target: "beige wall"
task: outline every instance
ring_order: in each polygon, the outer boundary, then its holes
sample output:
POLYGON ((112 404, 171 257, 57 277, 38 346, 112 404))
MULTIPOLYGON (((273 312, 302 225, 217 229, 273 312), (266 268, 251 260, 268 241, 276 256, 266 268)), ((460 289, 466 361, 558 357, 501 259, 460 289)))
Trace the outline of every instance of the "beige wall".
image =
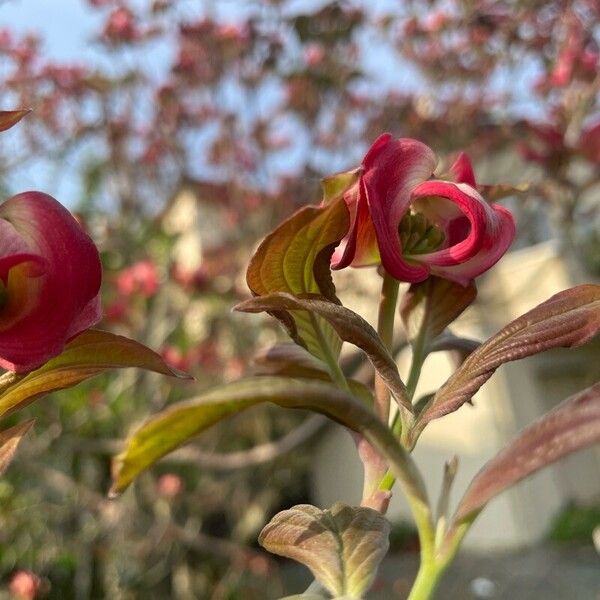
MULTIPOLYGON (((474 406, 465 405, 458 411, 432 423, 420 439, 414 455, 428 483, 430 497, 436 498, 439 491, 444 462, 456 453, 460 463, 452 500, 456 501, 476 472, 519 430, 549 410, 568 395, 600 379, 600 342, 594 342, 585 348, 576 350, 558 350, 503 366, 476 396, 474 406)), ((558 509, 570 500, 588 501, 600 498, 600 450, 595 448, 580 453, 539 473, 493 501, 479 518, 466 539, 465 546, 478 549, 517 547, 532 543, 544 535, 558 509)), ((456 323, 455 332, 483 340, 503 325, 557 292, 583 281, 584 276, 564 260, 555 244, 545 243, 509 254, 480 284, 480 300, 456 323)), ((318 449, 317 467, 313 482, 317 505, 325 507, 338 500, 360 503, 362 473, 350 436, 340 427, 325 435, 318 449)), ((440 353, 428 357, 416 397, 440 387, 454 367, 448 355, 440 353)), ((373 271, 361 270, 347 277, 357 277, 364 290, 344 300, 362 314, 367 291, 377 289, 377 277, 373 271)), ((392 518, 410 517, 407 507, 398 491, 393 500, 389 513, 392 518)), ((400 356, 401 373, 407 373, 410 355, 400 356)), ((374 319, 374 309, 371 304, 369 319, 374 319)))

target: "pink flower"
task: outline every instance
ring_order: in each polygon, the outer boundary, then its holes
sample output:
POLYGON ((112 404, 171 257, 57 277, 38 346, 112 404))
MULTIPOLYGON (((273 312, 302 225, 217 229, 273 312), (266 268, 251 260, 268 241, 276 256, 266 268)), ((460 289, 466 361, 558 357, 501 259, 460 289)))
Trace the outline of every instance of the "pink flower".
POLYGON ((304 59, 307 65, 313 67, 318 65, 323 62, 326 56, 326 52, 322 45, 314 43, 309 45, 308 45, 304 52, 304 59))
POLYGON ((154 296, 158 290, 158 274, 156 266, 151 260, 142 260, 121 271, 117 277, 116 284, 119 293, 127 297, 132 295, 138 293, 147 298, 154 296))
POLYGON ((349 266, 366 266, 381 263, 388 273, 400 281, 419 282, 433 274, 464 285, 494 265, 510 246, 515 234, 514 220, 509 211, 499 205, 488 205, 477 190, 471 163, 465 153, 461 154, 451 169, 454 181, 430 180, 436 165, 436 157, 429 147, 414 139, 393 139, 390 134, 383 134, 372 145, 363 160, 358 181, 345 192, 345 199, 351 215, 351 225, 348 233, 332 257, 332 268, 339 269, 349 266))
POLYGON ((39 577, 34 573, 30 571, 20 570, 15 573, 11 579, 9 588, 11 593, 16 597, 23 600, 32 600, 37 596, 41 582, 39 577))
POLYGON ((171 499, 179 495, 184 489, 185 485, 181 477, 172 473, 166 473, 159 478, 157 483, 158 493, 162 496, 171 499))
POLYGON ((66 341, 96 323, 101 317, 99 292, 101 280, 101 265, 96 247, 71 214, 54 198, 39 192, 26 192, 13 197, 0 205, 0 367, 19 372, 32 370, 61 352, 66 341))
POLYGON ((160 353, 164 360, 171 366, 182 371, 189 369, 190 365, 188 359, 184 354, 178 347, 168 344, 162 348, 160 353))
POLYGON ((138 29, 135 17, 131 11, 126 7, 122 6, 116 8, 109 16, 104 29, 104 37, 113 42, 131 42, 135 41, 141 37, 141 33, 138 29))

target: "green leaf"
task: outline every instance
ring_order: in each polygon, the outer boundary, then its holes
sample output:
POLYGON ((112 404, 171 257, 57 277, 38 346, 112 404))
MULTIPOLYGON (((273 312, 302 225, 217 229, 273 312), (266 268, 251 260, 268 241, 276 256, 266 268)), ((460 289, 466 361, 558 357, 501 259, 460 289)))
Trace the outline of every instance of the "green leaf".
POLYGON ((289 311, 306 311, 311 314, 316 315, 326 320, 330 324, 341 339, 355 345, 364 351, 375 368, 394 396, 397 401, 411 413, 413 409, 404 385, 400 378, 396 364, 375 330, 361 317, 352 311, 340 305, 318 296, 306 296, 300 297, 285 293, 276 293, 251 299, 236 305, 235 310, 249 312, 258 312, 262 311, 273 312, 282 310, 289 311))
POLYGON ((22 110, 6 111, 0 111, 0 131, 4 131, 10 129, 15 125, 25 116, 31 112, 31 109, 20 109, 22 110))
POLYGON ((411 285, 403 298, 400 311, 411 344, 421 344, 426 354, 430 351, 433 340, 439 336, 476 298, 477 292, 474 282, 465 287, 454 282, 437 277, 430 277, 423 282, 411 285))
MULTIPOLYGON (((330 259, 335 247, 347 233, 349 226, 349 215, 344 201, 341 197, 321 207, 307 206, 298 211, 280 225, 263 240, 250 262, 246 276, 248 285, 254 296, 262 296, 277 292, 286 292, 294 294, 316 293, 336 302, 335 289, 331 278, 330 259)), ((341 342, 330 326, 324 321, 305 312, 279 310, 270 313, 282 322, 295 342, 306 347, 312 354, 328 363, 339 355, 341 342)))
POLYGON ((470 354, 462 364, 438 391, 429 406, 424 409, 417 424, 420 430, 430 421, 455 411, 472 397, 500 365, 556 347, 575 347, 584 344, 597 334, 600 329, 600 285, 588 284, 562 291, 510 323, 470 354))
POLYGON ((455 522, 459 522, 473 519, 491 499, 531 474, 569 454, 588 446, 600 442, 600 382, 569 398, 552 411, 524 430, 501 452, 484 466, 474 479, 465 495, 458 505, 455 522))
POLYGON ((306 409, 321 413, 361 434, 389 461, 391 469, 406 491, 418 502, 426 504, 426 492, 419 473, 410 456, 402 447, 388 428, 365 403, 330 383, 324 381, 265 376, 243 380, 215 388, 194 399, 172 405, 146 422, 129 437, 123 451, 114 461, 112 494, 117 494, 127 487, 135 477, 170 452, 189 441, 222 419, 264 402, 271 402, 283 407, 306 409))
POLYGON ((19 444, 24 435, 28 432, 35 421, 32 419, 0 432, 0 476, 4 474, 12 460, 19 444))
POLYGON ((326 177, 321 180, 321 185, 323 193, 323 202, 328 203, 339 199, 343 197, 345 193, 349 191, 359 180, 361 172, 361 168, 339 173, 326 177))
POLYGON ((390 524, 378 511, 364 507, 351 507, 340 502, 323 511, 311 505, 298 505, 277 514, 265 527, 259 536, 259 543, 270 552, 296 560, 309 568, 316 579, 335 597, 346 595, 352 598, 361 598, 370 587, 375 577, 377 569, 389 547, 390 524))
POLYGON ((158 354, 136 341, 104 331, 91 329, 80 334, 68 343, 62 353, 22 378, 17 378, 15 382, 2 390, 0 394, 0 416, 4 416, 22 408, 42 396, 50 392, 72 387, 83 381, 112 368, 138 367, 171 376, 187 377, 187 375, 170 368, 158 354))

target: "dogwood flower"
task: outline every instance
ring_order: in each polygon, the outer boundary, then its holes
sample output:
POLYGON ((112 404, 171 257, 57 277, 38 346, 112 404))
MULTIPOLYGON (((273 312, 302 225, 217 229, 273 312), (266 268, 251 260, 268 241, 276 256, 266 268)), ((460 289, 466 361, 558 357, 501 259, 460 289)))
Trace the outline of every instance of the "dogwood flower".
POLYGON ((96 323, 101 317, 99 290, 101 281, 101 264, 95 245, 76 220, 56 199, 39 192, 27 192, 14 196, 0 205, 0 367, 17 372, 30 371, 61 352, 67 340, 96 323))
POLYGON ((358 180, 345 191, 344 198, 350 213, 350 229, 332 256, 332 269, 381 264, 392 277, 404 282, 421 282, 432 274, 464 285, 493 266, 507 250, 516 234, 512 214, 502 206, 487 203, 478 191, 471 163, 465 153, 461 154, 451 168, 452 181, 432 179, 437 160, 432 150, 421 142, 411 139, 395 139, 389 134, 383 134, 373 144, 363 159, 358 180))

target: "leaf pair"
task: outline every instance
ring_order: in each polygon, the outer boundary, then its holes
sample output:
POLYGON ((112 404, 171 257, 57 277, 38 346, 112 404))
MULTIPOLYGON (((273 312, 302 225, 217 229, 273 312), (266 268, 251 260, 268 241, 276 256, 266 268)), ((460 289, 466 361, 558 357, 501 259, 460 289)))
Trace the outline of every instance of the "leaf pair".
POLYGON ((374 329, 363 318, 339 304, 331 277, 330 262, 332 252, 348 231, 349 217, 343 193, 357 180, 358 172, 352 171, 323 180, 324 202, 320 207, 309 206, 298 211, 266 237, 252 258, 247 273, 247 282, 255 297, 238 305, 235 310, 250 312, 265 311, 279 319, 296 342, 322 361, 334 380, 337 374, 332 371, 332 364, 338 360, 342 340, 354 344, 364 351, 400 405, 412 414, 412 407, 394 361, 374 329))
POLYGON ((376 331, 360 316, 347 308, 329 301, 319 296, 306 296, 300 297, 280 292, 250 299, 237 305, 234 310, 246 312, 258 312, 265 311, 271 313, 284 310, 289 312, 303 311, 325 320, 333 329, 340 339, 353 344, 363 350, 398 402, 412 413, 412 407, 404 385, 400 378, 396 363, 384 345, 376 331))
POLYGON ((264 528, 259 537, 259 543, 269 552, 296 560, 309 568, 315 578, 334 598, 345 597, 349 599, 361 598, 371 586, 379 564, 388 551, 390 526, 387 520, 377 511, 363 507, 351 507, 340 502, 324 511, 310 505, 298 505, 277 514, 264 528))

